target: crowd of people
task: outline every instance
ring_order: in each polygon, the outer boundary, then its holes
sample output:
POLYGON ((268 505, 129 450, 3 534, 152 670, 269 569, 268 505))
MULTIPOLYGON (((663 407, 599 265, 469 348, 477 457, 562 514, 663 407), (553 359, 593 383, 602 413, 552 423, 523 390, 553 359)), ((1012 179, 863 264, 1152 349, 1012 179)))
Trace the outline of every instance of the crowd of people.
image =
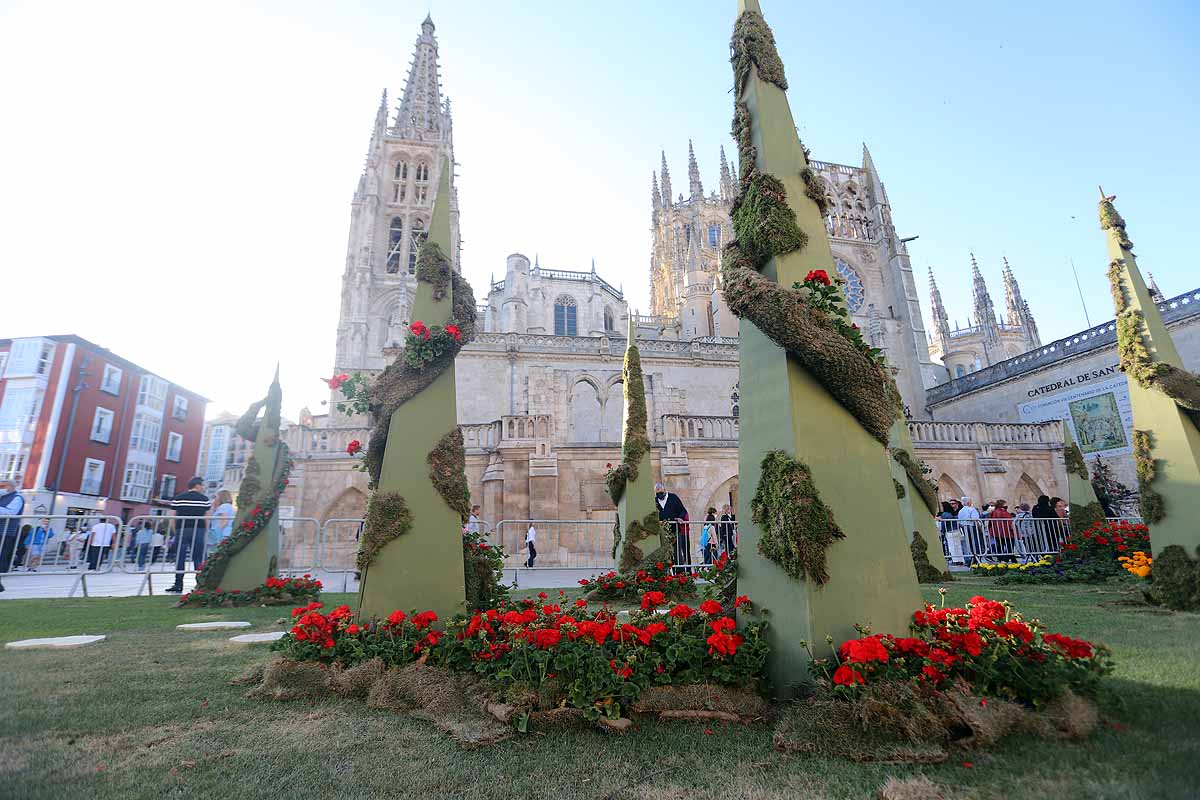
POLYGON ((222 489, 212 500, 203 493, 203 478, 196 477, 189 481, 187 490, 171 499, 166 505, 175 512, 173 517, 157 516, 140 520, 127 527, 122 549, 121 532, 111 517, 82 515, 57 520, 58 530, 50 517, 32 518, 24 516, 25 502, 12 481, 0 480, 0 573, 35 572, 47 568, 96 572, 104 569, 120 551, 126 563, 141 571, 151 564, 174 559, 176 564, 175 584, 165 591, 177 593, 182 591, 186 564, 189 559, 197 570, 207 553, 232 533, 235 514, 232 496, 222 489))
POLYGON ((1033 507, 1022 501, 1013 512, 1004 498, 987 503, 982 510, 976 508, 970 497, 943 501, 937 519, 943 550, 948 562, 954 566, 967 566, 988 562, 1024 563, 1035 560, 1045 553, 1057 550, 1058 543, 1068 532, 1067 503, 1061 498, 1041 495, 1033 507))

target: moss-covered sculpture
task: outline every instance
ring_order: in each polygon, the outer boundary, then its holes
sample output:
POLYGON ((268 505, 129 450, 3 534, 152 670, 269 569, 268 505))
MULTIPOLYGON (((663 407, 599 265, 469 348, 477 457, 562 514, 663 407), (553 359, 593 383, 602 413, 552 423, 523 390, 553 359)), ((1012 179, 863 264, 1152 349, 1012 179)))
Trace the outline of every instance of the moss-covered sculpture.
POLYGON ((736 239, 722 253, 723 290, 730 309, 741 318, 739 481, 741 485, 739 589, 767 608, 782 609, 769 630, 771 680, 780 694, 789 695, 803 678, 809 655, 799 642, 854 637, 854 623, 868 620, 876 632, 904 635, 909 623, 903 609, 920 604, 917 584, 897 499, 886 445, 899 405, 894 383, 882 363, 841 329, 821 292, 809 282, 834 273, 834 261, 825 226, 812 173, 782 86, 787 85, 774 41, 756 0, 739 0, 739 17, 731 43, 736 92, 733 131, 738 147, 740 193, 732 214, 736 239), (779 497, 795 497, 800 503, 789 507, 779 497))
POLYGON ((278 500, 286 488, 292 464, 287 445, 279 439, 280 412, 282 397, 277 370, 266 398, 253 404, 235 425, 236 433, 245 440, 254 442, 252 455, 247 461, 245 472, 239 491, 232 533, 208 554, 196 578, 196 588, 204 591, 225 590, 251 591, 264 585, 267 577, 276 575, 279 549, 278 500))
POLYGON ((658 509, 654 502, 650 471, 651 463, 644 381, 636 339, 636 314, 630 313, 623 371, 624 412, 621 463, 609 471, 606 477, 607 486, 617 510, 617 519, 614 525, 614 556, 621 571, 627 571, 645 559, 647 550, 658 551, 664 542, 662 527, 658 520, 658 509), (654 547, 647 547, 641 542, 654 537, 654 547))
POLYGON ((931 514, 936 514, 938 507, 936 492, 925 478, 921 467, 909 451, 905 449, 894 449, 891 456, 904 470, 909 479, 909 483, 914 487, 925 506, 931 514))
POLYGON ((1099 208, 1100 226, 1106 233, 1109 262, 1108 272, 1114 303, 1120 364, 1127 376, 1134 426, 1133 446, 1138 475, 1142 515, 1150 529, 1157 573, 1159 553, 1174 544, 1188 553, 1200 546, 1200 490, 1200 378, 1184 369, 1183 363, 1140 272, 1125 223, 1113 204, 1113 197, 1101 193, 1099 208))
POLYGON ((445 620, 466 609, 466 569, 461 522, 469 509, 457 423, 454 360, 461 347, 474 337, 475 306, 470 287, 454 268, 447 253, 453 254, 450 223, 451 163, 443 157, 428 237, 418 253, 417 286, 412 309, 413 323, 406 353, 436 333, 448 347, 428 359, 398 359, 380 374, 368 392, 374 425, 365 460, 375 494, 368 508, 368 523, 361 542, 358 614, 363 618, 385 617, 394 610, 429 609, 445 620))

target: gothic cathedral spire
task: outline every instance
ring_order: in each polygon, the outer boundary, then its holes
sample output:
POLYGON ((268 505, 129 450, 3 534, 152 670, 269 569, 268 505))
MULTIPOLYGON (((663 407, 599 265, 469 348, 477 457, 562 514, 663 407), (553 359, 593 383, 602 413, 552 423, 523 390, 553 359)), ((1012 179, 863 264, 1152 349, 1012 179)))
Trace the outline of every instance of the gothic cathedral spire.
POLYGON ((437 135, 443 131, 443 111, 439 81, 437 40, 434 35, 435 26, 428 15, 422 24, 408 78, 392 130, 394 134, 407 138, 426 139, 430 133, 437 135))
POLYGON ((1023 299, 1017 282, 1006 257, 1003 257, 1004 268, 1003 272, 1007 317, 1007 324, 1021 327, 1027 339, 1026 349, 1032 349, 1040 346, 1040 338, 1037 327, 1027 302, 1023 299))
POLYGON ((723 202, 732 202, 736 195, 736 187, 732 176, 724 149, 722 144, 720 148, 720 197, 723 202))
POLYGON ((665 151, 663 151, 662 156, 660 172, 661 177, 662 203, 664 208, 668 208, 673 204, 672 189, 669 171, 665 155, 665 151))
POLYGON ((699 170, 694 151, 692 142, 689 138, 688 174, 689 176, 689 191, 690 199, 703 199, 703 190, 699 170))
POLYGON ((930 288, 931 306, 941 352, 944 356, 949 350, 949 342, 950 334, 948 317, 939 288, 936 283, 931 265, 928 271, 930 288))
MULTIPOLYGON (((998 324, 993 303, 973 253, 970 256, 972 266, 975 322, 981 328, 986 345, 999 345, 998 324)), ((989 364, 992 357, 989 352, 989 364)))

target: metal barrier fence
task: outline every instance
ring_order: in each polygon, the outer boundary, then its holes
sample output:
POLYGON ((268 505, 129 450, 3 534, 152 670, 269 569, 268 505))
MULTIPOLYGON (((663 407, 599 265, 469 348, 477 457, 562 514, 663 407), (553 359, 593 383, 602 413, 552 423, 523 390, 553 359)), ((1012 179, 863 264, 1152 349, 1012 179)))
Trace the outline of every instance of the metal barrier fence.
MULTIPOLYGON (((161 516, 140 516, 131 518, 120 538, 121 543, 114 553, 113 562, 124 573, 142 575, 138 593, 154 594, 154 577, 171 576, 175 587, 182 587, 186 576, 195 574, 209 552, 233 532, 233 520, 231 516, 206 515, 197 517, 161 516)), ((321 527, 317 520, 310 518, 284 518, 280 520, 277 569, 281 575, 299 574, 314 570, 321 527)))
MULTIPOLYGON (((229 517, 141 516, 124 525, 112 515, 84 514, 0 518, 0 578, 63 574, 74 578, 68 597, 81 590, 87 597, 89 576, 121 574, 142 577, 136 593, 154 593, 154 577, 194 575, 204 556, 220 539, 229 517), (197 521, 204 521, 203 533, 197 531, 197 521), (200 541, 200 557, 196 559, 196 541, 200 541)), ((480 520, 480 530, 490 543, 504 549, 506 579, 519 586, 528 573, 542 573, 541 580, 564 585, 617 567, 612 556, 614 520, 548 520, 508 519, 494 525, 480 520), (531 559, 527 541, 531 527, 535 556, 531 559)), ((975 520, 937 520, 941 541, 949 566, 964 569, 975 563, 1027 562, 1058 553, 1071 533, 1066 519, 981 519, 975 520)), ((334 518, 321 523, 312 518, 281 518, 278 571, 283 576, 310 573, 320 577, 330 591, 352 591, 357 583, 357 554, 364 521, 360 518, 334 518)), ((737 545, 737 522, 702 521, 668 522, 675 536, 674 568, 678 571, 699 571, 737 545)), ((1108 522, 1141 523, 1138 517, 1119 517, 1108 522)))
MULTIPOLYGON (((966 567, 976 563, 1021 562, 1036 561, 1045 556, 1058 554, 1071 534, 1069 520, 1060 518, 1031 518, 959 520, 955 519, 937 520, 944 553, 949 566, 966 567)), ((1136 517, 1108 518, 1107 521, 1140 524, 1142 520, 1136 517)))

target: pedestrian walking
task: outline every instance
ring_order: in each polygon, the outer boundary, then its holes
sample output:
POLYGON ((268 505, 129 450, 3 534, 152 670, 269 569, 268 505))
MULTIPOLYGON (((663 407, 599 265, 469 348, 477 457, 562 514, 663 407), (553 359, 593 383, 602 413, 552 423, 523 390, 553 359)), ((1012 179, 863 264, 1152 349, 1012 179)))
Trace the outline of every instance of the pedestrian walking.
POLYGON ((724 505, 718 527, 718 535, 721 555, 730 555, 736 548, 736 518, 730 505, 724 505))
POLYGON ((151 555, 154 532, 153 522, 147 519, 143 521, 135 533, 134 544, 136 550, 137 564, 137 569, 140 571, 144 569, 148 560, 151 555))
POLYGON ((38 521, 37 525, 24 535, 22 542, 26 549, 25 567, 27 571, 36 571, 41 564, 45 547, 49 547, 49 541, 54 535, 49 518, 43 518, 38 521))
POLYGON ((175 512, 177 525, 176 568, 174 585, 164 591, 171 593, 182 593, 185 568, 189 551, 194 568, 198 571, 204 560, 207 527, 205 518, 211 507, 211 501, 200 489, 204 484, 204 478, 195 477, 188 481, 187 491, 177 495, 170 503, 175 512))
POLYGON ((1024 563, 1032 560, 1030 544, 1034 541, 1034 524, 1030 507, 1028 503, 1021 503, 1014 516, 1015 522, 1017 554, 1020 561, 1024 563))
POLYGON ((939 516, 939 529, 944 541, 944 551, 951 560, 952 565, 962 566, 964 557, 963 550, 963 536, 957 518, 957 510, 959 506, 958 501, 942 501, 942 510, 939 516))
POLYGON ((92 571, 98 570, 103 564, 117 532, 116 526, 102 516, 90 528, 88 533, 87 568, 92 571))
POLYGON ((691 559, 690 540, 688 525, 688 512, 678 495, 667 491, 663 483, 656 483, 655 488, 656 503, 659 509, 659 520, 668 524, 675 536, 674 555, 674 563, 678 566, 690 566, 691 559))
POLYGON ((471 509, 465 529, 465 532, 469 534, 480 534, 480 505, 473 505, 471 509))
POLYGON ((700 547, 703 563, 707 566, 713 564, 714 556, 717 545, 717 519, 715 507, 711 507, 707 510, 700 537, 700 547))
POLYGON ((994 553, 1000 561, 1012 563, 1016 561, 1015 551, 1016 528, 1013 522, 1015 517, 1008 509, 1008 505, 1005 499, 998 499, 989 517, 989 527, 995 548, 994 553))
POLYGON ((980 556, 984 551, 980 538, 980 513, 973 505, 973 501, 967 497, 961 497, 961 506, 958 512, 959 529, 963 535, 964 550, 963 555, 968 564, 982 562, 980 556))
POLYGON ((528 527, 524 542, 524 546, 529 551, 525 565, 528 568, 533 568, 535 560, 537 556, 536 543, 536 537, 537 533, 534 524, 531 522, 528 527))
POLYGON ((1032 516, 1035 520, 1034 527, 1039 552, 1054 552, 1058 550, 1058 538, 1056 534, 1060 523, 1049 496, 1041 495, 1032 510, 1032 516))
POLYGON ((68 562, 69 569, 77 569, 82 561, 83 554, 89 534, 81 526, 75 529, 71 530, 66 539, 68 562))

